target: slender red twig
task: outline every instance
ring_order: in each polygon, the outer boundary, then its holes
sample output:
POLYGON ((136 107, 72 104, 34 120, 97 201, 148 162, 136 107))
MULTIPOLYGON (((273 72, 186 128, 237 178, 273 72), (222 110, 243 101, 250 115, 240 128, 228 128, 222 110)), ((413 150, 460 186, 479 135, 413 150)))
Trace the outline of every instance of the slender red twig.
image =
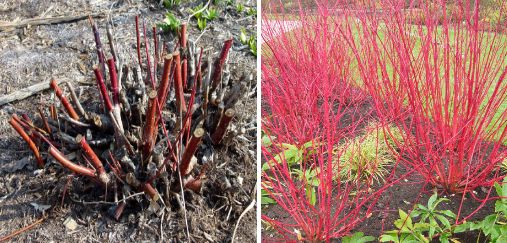
POLYGON ((106 107, 107 111, 111 112, 113 109, 113 107, 110 99, 107 90, 102 74, 99 70, 97 66, 95 65, 93 68, 93 69, 100 92, 102 95, 104 106, 106 107))
POLYGON ((89 21, 90 25, 91 25, 95 40, 97 52, 97 54, 102 73, 105 74, 105 57, 100 38, 100 35, 96 25, 94 22, 92 17, 90 15, 89 17, 89 21))
POLYGON ((29 225, 22 228, 13 232, 10 234, 1 238, 0 237, 0 242, 4 242, 9 240, 14 237, 35 227, 37 225, 43 222, 47 217, 43 217, 29 225))
POLYGON ((39 168, 43 168, 44 166, 44 162, 35 143, 33 141, 27 134, 13 116, 9 121, 11 125, 25 141, 27 143, 34 154, 37 164, 39 168))
POLYGON ((174 80, 175 90, 176 102, 176 106, 179 112, 184 113, 186 112, 185 100, 184 99, 183 89, 181 65, 180 53, 178 51, 173 54, 175 65, 175 75, 174 80))
POLYGON ((59 87, 55 79, 52 79, 50 83, 50 86, 54 91, 56 95, 59 99, 66 110, 70 117, 76 120, 79 120, 79 117, 77 113, 72 106, 68 100, 63 94, 62 90, 59 87))
POLYGON ((49 147, 48 153, 52 155, 60 164, 77 174, 90 177, 92 178, 96 178, 95 171, 89 168, 79 165, 76 164, 67 159, 59 150, 52 146, 49 147))
POLYGON ((120 101, 119 100, 119 94, 118 79, 117 72, 114 59, 113 60, 112 58, 107 60, 109 70, 110 78, 112 93, 112 101, 114 106, 119 105, 120 101))

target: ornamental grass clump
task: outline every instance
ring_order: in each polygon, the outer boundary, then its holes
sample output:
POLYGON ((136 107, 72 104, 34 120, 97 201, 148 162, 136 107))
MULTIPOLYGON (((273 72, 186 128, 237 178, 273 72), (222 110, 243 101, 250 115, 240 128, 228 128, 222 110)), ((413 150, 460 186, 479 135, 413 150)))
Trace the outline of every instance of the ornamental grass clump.
POLYGON ((81 101, 68 82, 70 100, 55 78, 49 84, 57 99, 47 108, 41 106, 37 116, 13 115, 9 123, 29 145, 40 168, 47 167, 51 159, 80 178, 81 182, 96 184, 96 188, 105 192, 102 201, 114 205, 114 218, 119 219, 126 205, 130 203, 143 202, 156 212, 161 213, 163 208, 175 200, 185 209, 184 190, 190 190, 199 193, 205 180, 209 159, 205 160, 203 154, 210 156, 211 149, 221 143, 234 116, 234 107, 242 93, 240 86, 230 89, 221 85, 222 73, 228 53, 232 44, 232 39, 225 41, 222 50, 213 63, 208 59, 208 68, 204 71, 203 51, 187 44, 186 25, 180 26, 179 39, 175 40, 176 46, 174 50, 168 50, 167 43, 159 43, 156 27, 153 28, 153 45, 149 45, 145 24, 140 28, 139 20, 136 16, 137 60, 130 62, 117 55, 110 28, 107 32, 110 54, 106 54, 97 27, 90 17, 90 21, 95 39, 98 61, 93 70, 98 91, 92 95, 92 101, 81 101), (148 200, 137 200, 133 196, 144 194, 148 200))
POLYGON ((369 116, 368 110, 361 110, 365 98, 353 81, 350 74, 351 58, 346 49, 346 44, 340 37, 337 27, 341 24, 328 10, 334 7, 323 2, 315 1, 319 8, 315 15, 301 8, 298 15, 285 20, 283 10, 263 17, 262 35, 266 43, 262 50, 262 101, 263 131, 269 141, 264 141, 262 152, 264 162, 262 175, 263 197, 271 197, 270 203, 276 203, 263 209, 262 220, 274 228, 280 237, 286 240, 300 240, 312 242, 327 241, 347 235, 361 222, 371 216, 373 208, 381 193, 394 182, 389 181, 384 185, 373 187, 372 175, 367 175, 365 180, 356 181, 336 179, 336 174, 340 172, 340 166, 332 162, 343 154, 343 149, 334 149, 347 137, 356 136, 357 127, 369 116), (270 207, 275 207, 290 217, 270 217, 268 212, 270 207), (300 156, 288 156, 287 147, 305 148, 300 156), (290 23, 302 27, 292 29, 290 23))
MULTIPOLYGON (((334 175, 342 180, 354 180, 373 179, 375 183, 383 183, 385 180, 385 176, 389 174, 396 162, 399 155, 393 141, 390 136, 386 134, 381 124, 374 122, 370 122, 364 130, 364 134, 358 136, 351 140, 346 140, 346 142, 334 149, 338 151, 343 151, 339 159, 334 159, 335 170, 340 172, 334 175)), ((388 129, 391 133, 398 141, 402 141, 403 137, 399 129, 391 125, 388 129)))
POLYGON ((400 151, 402 163, 416 170, 430 184, 447 193, 470 192, 481 186, 490 187, 496 182, 501 181, 504 176, 498 169, 507 154, 506 144, 507 140, 507 59, 507 37, 500 27, 487 32, 480 28, 480 0, 473 3, 466 1, 453 3, 453 17, 448 17, 446 9, 450 6, 444 1, 430 3, 419 3, 425 17, 422 25, 412 25, 407 19, 405 1, 382 1, 381 11, 372 10, 368 13, 357 11, 347 11, 347 26, 342 32, 354 55, 364 87, 374 99, 376 112, 383 122, 391 122, 404 132, 401 140, 391 136, 400 151), (434 4, 438 4, 440 11, 432 11, 434 4))

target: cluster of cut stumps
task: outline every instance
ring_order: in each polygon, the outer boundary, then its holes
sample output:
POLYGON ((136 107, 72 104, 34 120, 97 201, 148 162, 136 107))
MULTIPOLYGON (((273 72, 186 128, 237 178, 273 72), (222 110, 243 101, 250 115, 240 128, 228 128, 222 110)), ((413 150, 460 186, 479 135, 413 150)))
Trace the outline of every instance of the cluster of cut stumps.
POLYGON ((195 52, 195 45, 187 44, 186 25, 182 24, 173 52, 169 53, 166 46, 160 47, 156 28, 153 27, 154 48, 153 63, 151 63, 145 26, 143 22, 144 42, 142 44, 138 17, 136 17, 137 61, 133 66, 120 65, 110 29, 107 25, 107 35, 112 58, 106 59, 97 28, 93 20, 89 19, 94 34, 99 64, 93 67, 101 103, 90 111, 85 110, 72 86, 68 83, 70 102, 54 78, 49 84, 64 109, 58 111, 57 101, 49 106, 49 114, 45 108, 39 108, 38 119, 32 119, 26 114, 12 116, 10 124, 28 144, 34 155, 38 166, 42 169, 50 157, 45 158, 40 151, 47 151, 55 161, 79 176, 85 177, 101 186, 107 192, 106 199, 119 202, 114 213, 114 218, 119 219, 126 205, 128 196, 137 193, 143 193, 150 198, 150 205, 160 208, 168 202, 170 197, 185 188, 197 192, 201 190, 208 162, 212 160, 212 146, 220 144, 235 113, 234 107, 244 91, 244 87, 239 84, 227 90, 221 82, 230 76, 222 74, 233 39, 225 40, 220 54, 212 64, 210 56, 206 62, 202 61, 203 49, 195 52), (146 56, 144 66, 140 46, 144 45, 146 56), (162 68, 160 82, 156 79, 159 63, 162 68), (103 80, 109 75, 109 85, 103 80), (198 149, 203 154, 197 158, 198 149))

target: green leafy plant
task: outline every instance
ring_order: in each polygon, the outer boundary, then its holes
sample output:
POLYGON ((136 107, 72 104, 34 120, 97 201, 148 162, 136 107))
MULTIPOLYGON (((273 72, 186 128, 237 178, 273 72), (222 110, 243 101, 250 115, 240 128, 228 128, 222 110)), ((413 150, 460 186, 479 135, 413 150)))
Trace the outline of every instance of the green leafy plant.
POLYGON ((456 219, 456 215, 451 210, 438 210, 437 208, 439 204, 450 199, 444 198, 439 198, 436 192, 429 199, 426 205, 417 204, 414 210, 409 214, 400 209, 399 210, 399 218, 394 223, 397 230, 386 231, 380 238, 380 242, 429 242, 438 235, 440 242, 447 243, 451 241, 456 243, 456 240, 452 238, 453 233, 457 233, 458 226, 451 225, 451 222, 456 219), (417 222, 415 222, 415 218, 419 218, 417 222))
POLYGON ((181 0, 164 0, 163 3, 164 7, 167 9, 172 9, 172 8, 180 5, 181 4, 181 0))
POLYGON ((317 200, 316 193, 316 187, 320 186, 320 181, 317 176, 320 171, 318 168, 316 169, 308 169, 304 171, 298 169, 294 169, 293 168, 292 173, 296 175, 301 182, 302 180, 306 195, 306 196, 309 201, 311 205, 315 205, 317 200))
POLYGON ((236 10, 238 13, 242 13, 245 9, 245 6, 243 4, 239 3, 236 5, 236 10))
POLYGON ((363 232, 357 232, 350 236, 348 236, 342 237, 341 242, 344 243, 364 243, 371 242, 375 241, 375 237, 371 236, 365 236, 363 232))
POLYGON ((163 30, 165 32, 172 32, 177 33, 179 30, 181 24, 180 21, 172 13, 168 12, 169 13, 166 13, 164 21, 161 23, 157 24, 157 26, 163 30))
POLYGON ((240 31, 240 35, 239 38, 241 43, 245 45, 246 43, 247 45, 248 40, 248 36, 246 32, 246 29, 242 27, 240 31))
POLYGON ((390 135, 385 134, 383 129, 377 123, 370 123, 365 130, 367 131, 365 135, 355 138, 352 142, 341 145, 335 150, 339 151, 344 151, 336 162, 338 162, 338 165, 333 167, 337 170, 335 174, 342 180, 352 180, 368 178, 372 178, 378 182, 384 181, 384 176, 389 172, 387 167, 393 164, 395 160, 395 155, 390 148, 396 148, 395 144, 391 138, 391 136, 396 137, 397 141, 401 141, 402 135, 399 129, 392 127, 389 129, 391 133, 390 135))
POLYGON ((215 8, 211 7, 210 7, 204 11, 204 13, 203 17, 208 20, 211 21, 217 18, 218 16, 218 12, 215 8))
POLYGON ((256 38, 254 35, 250 36, 248 36, 245 29, 243 28, 242 27, 240 33, 239 37, 240 41, 243 45, 248 45, 250 52, 255 56, 257 56, 257 43, 256 38))
POLYGON ((256 37, 254 36, 250 36, 249 40, 248 41, 248 45, 250 49, 250 52, 255 56, 257 56, 257 44, 256 37))
POLYGON ((194 16, 197 20, 201 19, 203 16, 203 12, 205 12, 200 10, 204 7, 203 6, 202 3, 198 5, 193 8, 190 8, 189 10, 190 14, 194 16))
POLYGON ((487 216, 481 221, 477 222, 466 222, 456 227, 455 233, 463 232, 469 230, 480 230, 488 238, 488 242, 498 243, 503 242, 507 242, 507 176, 503 181, 502 185, 495 183, 495 189, 500 198, 495 202, 495 213, 487 216))
POLYGON ((199 18, 201 19, 197 19, 197 23, 198 29, 202 31, 203 30, 205 29, 207 24, 207 20, 204 18, 199 18))
MULTIPOLYGON (((265 189, 261 189, 261 205, 277 204, 276 203, 276 201, 269 195, 265 189)), ((263 188, 265 187, 269 187, 269 186, 266 182, 262 182, 263 186, 263 188)))
POLYGON ((275 155, 273 159, 267 162, 262 165, 262 171, 266 171, 270 169, 269 164, 277 163, 277 164, 281 163, 284 158, 288 167, 292 166, 298 163, 303 160, 305 155, 311 155, 314 151, 315 146, 316 148, 320 144, 312 139, 311 141, 307 142, 300 146, 284 143, 279 144, 275 145, 283 150, 283 151, 275 155))
POLYGON ((256 16, 257 13, 256 8, 252 7, 253 8, 248 8, 247 12, 246 12, 248 16, 256 16))
POLYGON ((412 218, 407 213, 400 209, 399 210, 399 219, 395 220, 394 224, 397 230, 386 231, 380 238, 380 242, 393 242, 397 243, 420 242, 428 243, 430 241, 423 235, 424 229, 428 227, 420 223, 414 224, 412 218))

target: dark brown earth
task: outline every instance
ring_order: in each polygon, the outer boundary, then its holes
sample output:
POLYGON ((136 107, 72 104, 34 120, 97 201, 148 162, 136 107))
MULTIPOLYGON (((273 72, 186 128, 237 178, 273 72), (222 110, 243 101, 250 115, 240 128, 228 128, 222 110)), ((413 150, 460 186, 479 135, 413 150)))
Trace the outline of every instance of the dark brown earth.
MULTIPOLYGON (((8 123, 11 114, 24 112, 33 117, 38 104, 52 100, 50 91, 44 91, 29 98, 1 106, 0 111, 0 238, 26 226, 44 217, 43 221, 32 229, 14 237, 11 241, 35 241, 39 242, 60 241, 164 241, 177 242, 186 241, 185 224, 181 212, 173 205, 168 206, 163 217, 157 217, 140 204, 127 208, 118 222, 110 216, 111 205, 101 203, 89 204, 83 202, 99 201, 104 192, 97 188, 83 183, 82 177, 67 177, 71 174, 56 164, 47 165, 45 170, 36 170, 32 153, 8 123), (63 225, 66 219, 73 219, 77 224, 76 230, 70 230, 63 225), (66 195, 62 202, 63 191, 68 181, 66 195)), ((207 173, 207 181, 204 185, 202 195, 186 192, 188 220, 191 237, 194 242, 221 242, 230 241, 239 216, 251 202, 256 181, 255 138, 256 87, 255 57, 236 40, 228 59, 231 66, 231 80, 239 80, 244 73, 253 75, 246 94, 236 105, 237 115, 232 123, 238 128, 244 128, 247 132, 240 136, 229 139, 215 151, 214 161, 207 173)), ((15 91, 52 78, 72 82, 83 100, 92 101, 97 98, 91 66, 96 63, 95 46, 89 22, 85 19, 66 23, 34 26, 0 32, 0 97, 15 91)), ((150 26, 163 20, 166 11, 156 1, 23 1, 5 0, 0 5, 0 24, 37 17, 68 16, 96 13, 108 14, 113 25, 115 38, 122 54, 128 60, 135 56, 135 39, 134 16, 138 15, 150 26)), ((219 19, 209 23, 197 45, 213 49, 213 57, 217 56, 224 41, 232 36, 237 40, 242 26, 251 34, 255 33, 256 18, 247 16, 245 12, 239 14, 233 6, 220 8, 219 19)), ((255 208, 248 212, 240 222, 235 240, 239 242, 254 242, 256 238, 256 217, 255 208)), ((195 6, 200 2, 183 3, 175 12, 178 18, 186 20, 188 16, 187 8, 195 6)), ((108 18, 94 17, 105 43, 105 24, 108 18)), ((196 27, 196 20, 191 20, 188 31, 190 38, 196 38, 201 33, 196 27)), ((163 34, 162 39, 169 42, 174 39, 171 35, 163 34)), ((246 2, 242 2, 248 7, 253 7, 246 2)))

